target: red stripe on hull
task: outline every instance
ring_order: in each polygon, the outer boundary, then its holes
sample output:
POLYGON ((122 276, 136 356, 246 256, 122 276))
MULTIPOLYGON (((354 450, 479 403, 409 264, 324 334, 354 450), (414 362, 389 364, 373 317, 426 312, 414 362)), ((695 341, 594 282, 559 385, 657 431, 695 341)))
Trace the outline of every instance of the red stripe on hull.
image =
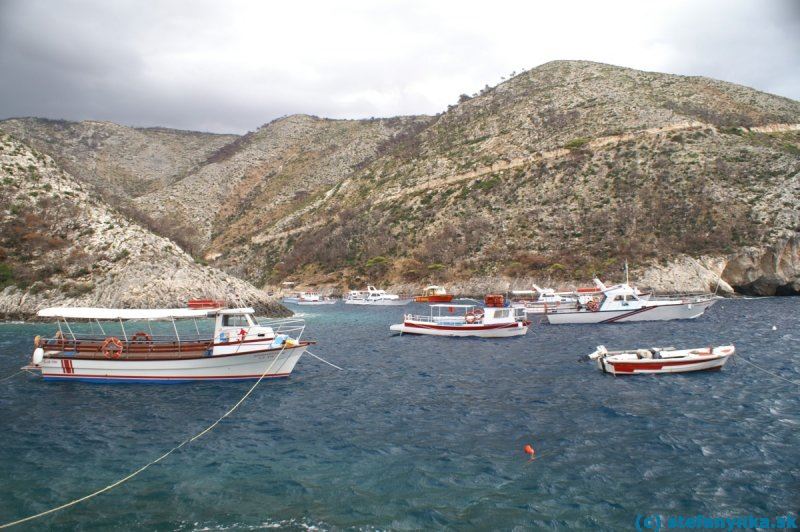
POLYGON ((665 367, 671 367, 691 365, 717 360, 717 358, 709 358, 705 359, 697 359, 682 361, 667 361, 655 363, 633 362, 605 362, 617 372, 633 372, 636 370, 659 370, 665 367))
MULTIPOLYGON (((512 324, 479 325, 479 326, 468 325, 462 326, 452 326, 430 325, 408 322, 404 322, 404 326, 424 329, 441 330, 472 331, 492 330, 509 328, 510 329, 515 329, 519 327, 516 323, 512 324)), ((525 326, 529 325, 529 322, 520 322, 525 326)))

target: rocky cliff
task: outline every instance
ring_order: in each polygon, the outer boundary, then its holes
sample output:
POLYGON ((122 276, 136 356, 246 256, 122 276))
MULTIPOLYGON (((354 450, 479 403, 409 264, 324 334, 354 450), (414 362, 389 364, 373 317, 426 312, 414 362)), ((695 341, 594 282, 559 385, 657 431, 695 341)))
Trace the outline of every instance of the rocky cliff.
POLYGON ((0 275, 0 318, 30 318, 41 307, 65 305, 119 307, 183 307, 190 297, 209 297, 227 300, 229 304, 253 306, 261 312, 276 315, 287 315, 287 311, 262 291, 217 269, 201 265, 171 241, 148 231, 117 212, 57 165, 53 159, 36 151, 9 135, 0 133, 0 275))
MULTIPOLYGON (((191 160, 177 157, 157 171, 132 161, 151 191, 132 198, 130 214, 151 221, 148 226, 226 271, 264 287, 288 279, 341 287, 371 282, 409 286, 430 280, 467 288, 494 284, 509 286, 535 278, 564 286, 596 275, 619 278, 625 258, 635 274, 657 289, 732 289, 754 293, 794 293, 796 284, 795 254, 800 218, 800 103, 740 86, 700 77, 687 77, 640 71, 584 61, 556 61, 521 74, 472 96, 462 95, 458 104, 438 116, 367 120, 329 120, 300 115, 281 118, 191 160)), ((41 147, 49 153, 64 153, 67 141, 48 133, 53 142, 41 147)), ((113 173, 99 165, 93 182, 113 181, 113 173)))
MULTIPOLYGON (((557 283, 599 275, 618 276, 625 257, 638 268, 636 274, 665 263, 677 266, 672 281, 677 289, 693 274, 680 268, 701 257, 724 262, 744 248, 769 246, 795 234, 800 223, 800 103, 715 80, 643 72, 594 63, 569 61, 545 64, 464 101, 437 118, 419 134, 398 144, 331 189, 318 203, 275 223, 286 240, 267 240, 253 234, 249 241, 232 242, 218 261, 224 267, 235 263, 239 273, 250 279, 278 280, 287 277, 355 285, 369 279, 390 282, 416 282, 432 279, 456 283, 486 277, 511 280, 522 277, 548 277, 557 283)), ((717 278, 711 269, 700 277, 717 278)))

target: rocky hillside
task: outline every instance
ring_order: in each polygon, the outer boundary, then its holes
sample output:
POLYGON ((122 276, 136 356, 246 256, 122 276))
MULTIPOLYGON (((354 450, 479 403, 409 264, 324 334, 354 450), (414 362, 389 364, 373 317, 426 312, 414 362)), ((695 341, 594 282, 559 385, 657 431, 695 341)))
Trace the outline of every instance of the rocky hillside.
MULTIPOLYGON (((279 119, 193 159, 177 158, 153 171, 148 162, 130 160, 139 181, 151 187, 147 194, 133 195, 127 212, 152 229, 229 273, 263 286, 290 279, 345 288, 371 282, 408 287, 437 280, 476 294, 488 286, 523 287, 533 278, 557 285, 589 279, 593 274, 617 278, 627 257, 637 276, 658 289, 707 289, 721 277, 734 289, 749 293, 796 293, 798 284, 798 230, 800 226, 800 102, 705 78, 653 73, 582 61, 550 62, 473 96, 463 95, 457 104, 438 116, 346 121, 296 115, 279 119)), ((113 183, 115 174, 106 165, 93 173, 76 162, 81 183, 113 183)), ((61 158, 74 141, 49 134, 52 141, 40 147, 61 158)), ((193 138, 191 133, 173 132, 175 138, 193 138)))
POLYGON ((30 317, 41 307, 56 305, 79 305, 117 307, 184 306, 190 297, 212 297, 226 300, 231 304, 250 305, 265 313, 284 315, 288 312, 264 293, 245 282, 216 269, 201 265, 172 242, 137 225, 113 209, 57 165, 53 159, 36 151, 9 135, 0 132, 0 318, 30 317))
POLYGON ((793 237, 800 223, 800 103, 715 80, 643 72, 595 63, 570 61, 545 64, 460 103, 415 136, 395 143, 386 152, 334 187, 309 208, 278 221, 271 236, 287 236, 286 240, 239 232, 239 240, 226 241, 218 263, 253 281, 266 282, 292 278, 356 285, 368 279, 398 283, 436 279, 456 282, 489 276, 494 278, 547 277, 555 282, 618 274, 625 258, 644 269, 704 256, 723 264, 743 249, 774 244, 793 237))
POLYGON ((179 180, 221 148, 237 139, 237 135, 225 135, 184 131, 161 128, 133 128, 106 122, 89 121, 79 122, 26 118, 0 121, 0 128, 41 152, 50 155, 58 165, 82 183, 90 185, 105 198, 117 201, 128 198, 135 198, 152 191, 161 189, 179 180))
POLYGON ((192 235, 194 241, 213 253, 217 250, 223 252, 235 243, 246 242, 249 237, 260 235, 267 238, 275 223, 287 214, 312 203, 327 191, 377 155, 382 145, 391 139, 407 135, 427 123, 427 117, 403 117, 381 120, 331 120, 302 115, 293 115, 272 122, 224 147, 186 177, 166 188, 136 199, 135 205, 156 219, 174 213, 184 220, 190 221, 197 234, 192 235))

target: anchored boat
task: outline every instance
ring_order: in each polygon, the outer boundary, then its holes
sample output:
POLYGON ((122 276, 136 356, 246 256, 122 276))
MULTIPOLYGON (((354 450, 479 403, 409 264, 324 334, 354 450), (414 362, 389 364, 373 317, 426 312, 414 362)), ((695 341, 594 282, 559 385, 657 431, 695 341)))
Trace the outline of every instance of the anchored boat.
POLYGON ((326 296, 322 296, 318 293, 313 291, 306 291, 302 292, 298 292, 292 295, 283 298, 283 302, 285 303, 301 305, 318 305, 335 304, 337 300, 326 296))
POLYGON ((718 300, 719 296, 709 295, 689 296, 678 298, 673 297, 661 298, 650 296, 646 299, 628 284, 621 284, 610 287, 603 287, 600 297, 596 296, 584 304, 579 302, 574 308, 561 308, 549 309, 543 314, 550 324, 573 324, 612 323, 685 319, 693 319, 699 317, 718 300))
POLYGON ((673 347, 641 349, 622 351, 609 351, 603 346, 598 346, 596 350, 587 357, 591 360, 595 360, 599 369, 607 373, 618 375, 625 375, 647 373, 677 373, 710 370, 720 370, 731 356, 735 354, 735 348, 732 344, 727 346, 711 347, 695 349, 677 350, 673 347))
POLYGON ((421 295, 415 297, 414 301, 418 303, 447 303, 453 300, 453 294, 448 294, 445 288, 437 285, 430 285, 424 289, 421 295))
POLYGON ((490 295, 485 298, 484 307, 473 304, 431 304, 429 315, 405 315, 403 323, 391 325, 389 330, 402 333, 458 337, 501 337, 520 336, 526 334, 531 321, 526 320, 522 311, 505 305, 503 295, 490 295))
POLYGON ((344 300, 344 304, 363 305, 394 306, 404 305, 409 303, 413 300, 410 298, 402 298, 398 295, 386 293, 384 290, 380 290, 369 284, 366 291, 350 291, 344 300))
POLYGON ((253 308, 197 308, 203 305, 192 305, 196 308, 163 309, 51 308, 39 311, 38 316, 57 319, 58 329, 52 338, 36 337, 32 363, 23 369, 39 371, 45 380, 103 382, 149 382, 172 383, 214 380, 249 380, 263 377, 288 377, 310 342, 300 340, 305 327, 303 320, 290 318, 256 322, 253 308), (210 318, 214 320, 213 328, 208 327, 210 318))

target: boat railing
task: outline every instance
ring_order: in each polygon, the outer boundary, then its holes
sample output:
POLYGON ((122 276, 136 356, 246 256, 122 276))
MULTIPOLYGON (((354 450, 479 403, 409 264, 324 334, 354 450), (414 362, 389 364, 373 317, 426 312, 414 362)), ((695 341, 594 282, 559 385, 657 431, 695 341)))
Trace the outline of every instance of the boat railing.
POLYGON ((271 327, 276 335, 286 335, 294 339, 299 340, 303 333, 306 326, 304 318, 288 317, 286 318, 267 318, 258 320, 258 325, 265 327, 271 327))
POLYGON ((49 343, 93 342, 101 342, 110 337, 116 337, 121 341, 133 345, 172 342, 210 342, 213 334, 181 334, 179 337, 174 334, 157 335, 148 333, 146 337, 138 336, 136 332, 124 334, 114 331, 110 331, 104 334, 102 333, 69 333, 62 336, 55 336, 42 339, 49 343))
POLYGON ((404 320, 443 325, 463 325, 465 322, 465 317, 456 315, 433 316, 429 315, 416 315, 409 313, 404 316, 404 320))

